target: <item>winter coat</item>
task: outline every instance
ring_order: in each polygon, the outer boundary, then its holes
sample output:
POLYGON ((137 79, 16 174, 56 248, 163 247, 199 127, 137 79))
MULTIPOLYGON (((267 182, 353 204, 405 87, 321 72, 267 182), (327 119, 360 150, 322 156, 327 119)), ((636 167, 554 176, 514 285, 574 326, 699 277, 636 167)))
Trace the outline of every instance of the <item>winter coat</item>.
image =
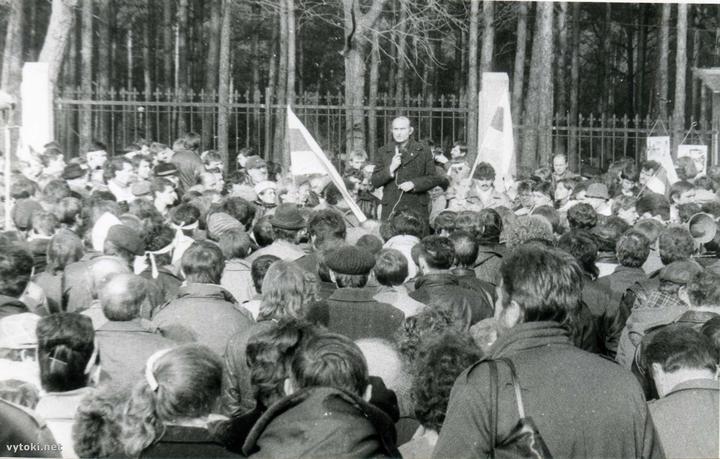
POLYGON ((312 387, 300 390, 280 400, 269 408, 256 423, 248 436, 243 448, 244 453, 249 457, 286 458, 292 457, 297 458, 334 458, 401 457, 395 445, 396 439, 395 429, 389 417, 381 410, 371 405, 355 395, 345 391, 327 387, 312 387))
POLYGON ((433 297, 444 296, 451 296, 455 302, 466 302, 471 311, 471 324, 476 323, 483 319, 493 316, 493 306, 490 295, 480 295, 475 291, 460 286, 458 278, 450 273, 435 273, 418 277, 415 283, 415 290, 410 293, 410 297, 427 305, 432 306, 431 301, 433 297))
POLYGON ((429 207, 430 197, 428 191, 437 186, 447 185, 447 178, 437 173, 430 148, 424 143, 410 139, 403 150, 401 166, 395 171, 395 177, 390 176, 389 167, 395 154, 396 143, 391 143, 380 148, 377 152, 375 166, 371 181, 374 188, 383 188, 382 207, 382 220, 386 220, 393 210, 409 209, 417 212, 427 220, 429 213, 429 207), (411 180, 415 186, 412 191, 402 193, 398 185, 411 180))
MULTIPOLYGON (((662 457, 641 389, 632 375, 610 361, 586 352, 572 345, 567 331, 556 321, 519 323, 498 339, 488 352, 488 359, 509 358, 516 367, 526 415, 532 417, 550 452, 555 457, 662 457)), ((451 393, 446 416, 433 457, 444 458, 487 457, 493 447, 493 441, 490 437, 491 413, 495 408, 495 394, 490 394, 490 378, 489 365, 481 361, 464 371, 457 379, 451 393)), ((498 361, 499 390, 497 432, 499 441, 507 437, 518 422, 517 406, 508 366, 498 361)))
MULTIPOLYGON (((400 309, 385 303, 380 303, 373 299, 376 291, 370 288, 339 288, 329 297, 326 303, 328 322, 327 327, 330 331, 344 335, 353 340, 364 338, 382 338, 392 341, 395 332, 399 327, 405 316, 400 309)), ((311 317, 322 317, 316 309, 323 308, 322 302, 312 307, 314 311, 311 317)))
POLYGON ((226 261, 220 284, 232 294, 240 304, 255 297, 257 293, 254 286, 251 275, 251 264, 244 260, 236 259, 226 261))
POLYGON ((0 399, 0 423, 3 427, 0 431, 0 442, 3 446, 2 455, 6 457, 62 457, 62 451, 57 449, 51 449, 54 444, 57 448, 58 443, 43 419, 38 416, 30 409, 0 399), (34 445, 37 450, 25 450, 20 448, 27 445, 28 449, 34 445), (39 449, 43 446, 48 446, 47 452, 39 449), (17 445, 17 450, 12 449, 13 445, 17 445))
POLYGON ((207 346, 221 356, 224 352, 229 339, 235 334, 249 328, 254 322, 250 314, 239 307, 232 295, 219 285, 198 283, 191 283, 180 288, 178 297, 160 307, 153 317, 153 325, 159 329, 163 336, 178 342, 197 342, 207 346))

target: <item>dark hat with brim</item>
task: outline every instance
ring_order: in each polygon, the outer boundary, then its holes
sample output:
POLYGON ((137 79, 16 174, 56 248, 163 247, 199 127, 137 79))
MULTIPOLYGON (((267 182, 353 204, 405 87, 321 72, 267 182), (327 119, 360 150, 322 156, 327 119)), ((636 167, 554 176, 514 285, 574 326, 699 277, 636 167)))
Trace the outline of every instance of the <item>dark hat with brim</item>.
POLYGON ((269 218, 271 226, 289 230, 298 230, 303 228, 307 225, 296 204, 285 203, 279 205, 275 210, 274 214, 269 218))

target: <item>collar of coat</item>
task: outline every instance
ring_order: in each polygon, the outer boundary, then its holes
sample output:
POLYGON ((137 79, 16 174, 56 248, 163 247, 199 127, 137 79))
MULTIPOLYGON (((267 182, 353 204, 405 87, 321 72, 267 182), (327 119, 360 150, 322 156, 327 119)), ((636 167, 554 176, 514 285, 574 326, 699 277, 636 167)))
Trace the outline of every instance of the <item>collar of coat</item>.
POLYGON ((498 358, 512 355, 524 351, 555 344, 565 345, 571 345, 569 331, 559 323, 554 321, 543 321, 539 322, 530 322, 518 324, 503 335, 501 335, 488 352, 488 358, 498 358))
POLYGON ((189 283, 180 287, 176 299, 185 298, 197 298, 216 299, 233 303, 237 303, 237 301, 232 294, 219 285, 215 284, 201 283, 189 283))
POLYGON ((428 274, 421 276, 416 280, 415 285, 415 289, 418 290, 424 287, 449 286, 458 286, 459 282, 458 278, 454 275, 448 272, 443 273, 438 273, 428 274))
POLYGON ((364 302, 375 301, 373 297, 377 292, 376 289, 367 287, 355 288, 338 288, 330 295, 329 300, 332 300, 346 302, 364 302))

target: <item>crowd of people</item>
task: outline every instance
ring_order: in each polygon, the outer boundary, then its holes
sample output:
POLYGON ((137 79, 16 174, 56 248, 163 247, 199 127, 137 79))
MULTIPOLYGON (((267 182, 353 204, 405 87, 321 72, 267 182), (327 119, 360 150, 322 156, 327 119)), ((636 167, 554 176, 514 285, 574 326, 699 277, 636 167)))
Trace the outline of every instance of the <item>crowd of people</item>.
POLYGON ((100 142, 73 159, 55 142, 17 166, 10 177, 11 223, 0 235, 0 456, 89 457, 479 457, 501 455, 530 457, 719 457, 720 251, 720 165, 699 172, 691 161, 677 163, 678 182, 670 183, 658 162, 615 161, 601 176, 585 177, 570 171, 564 154, 526 177, 502 181, 489 163, 469 164, 465 146, 456 143, 448 153, 414 138, 410 120, 401 116, 392 123, 393 140, 370 163, 364 151, 349 152, 342 171, 347 194, 326 176, 294 177, 245 148, 230 165, 215 151, 201 151, 201 136, 190 132, 170 146, 141 141, 112 156, 100 142))

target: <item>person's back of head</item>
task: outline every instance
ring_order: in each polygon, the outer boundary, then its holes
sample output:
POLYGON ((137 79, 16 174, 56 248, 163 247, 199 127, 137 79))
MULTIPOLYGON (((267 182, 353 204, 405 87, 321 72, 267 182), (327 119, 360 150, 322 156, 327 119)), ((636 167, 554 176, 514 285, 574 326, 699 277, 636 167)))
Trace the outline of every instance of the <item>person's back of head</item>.
POLYGON ((76 412, 72 434, 74 452, 80 457, 108 457, 122 454, 122 445, 120 440, 123 412, 129 396, 129 388, 107 385, 99 388, 82 399, 76 412))
POLYGON ((181 261, 182 272, 187 282, 192 283, 220 284, 220 282, 225 263, 225 259, 221 250, 217 245, 207 241, 196 241, 184 252, 181 261))
POLYGON ((370 253, 375 256, 382 250, 383 246, 383 242, 376 236, 372 234, 364 234, 359 238, 355 244, 358 247, 370 253))
POLYGON ((368 368, 365 358, 357 345, 348 338, 342 335, 331 333, 325 333, 312 337, 304 342, 295 355, 292 362, 290 384, 294 390, 316 387, 329 387, 349 392, 360 397, 366 395, 369 382, 368 368))
POLYGON ((699 331, 711 340, 716 352, 720 355, 720 315, 717 315, 704 323, 699 331))
POLYGON ((173 224, 179 227, 183 227, 192 225, 199 221, 201 213, 199 209, 195 205, 189 204, 181 204, 171 210, 170 215, 170 219, 173 224))
POLYGON ((280 260, 280 258, 273 255, 263 255, 253 260, 251 267, 251 276, 253 284, 257 293, 262 293, 262 285, 267 272, 271 265, 275 262, 280 260))
POLYGON ((134 386, 125 410, 121 437, 125 453, 131 456, 137 456, 145 449, 161 438, 165 430, 165 424, 182 419, 189 420, 200 419, 210 414, 221 392, 222 372, 222 363, 219 357, 207 347, 197 344, 187 344, 167 350, 158 351, 148 359, 145 371, 145 378, 134 386))
POLYGON ((535 215, 520 216, 514 223, 508 225, 507 230, 505 235, 506 239, 506 244, 508 248, 515 248, 529 241, 538 240, 544 240, 551 244, 555 241, 551 225, 545 218, 535 215))
POLYGON ((552 207, 548 205, 539 206, 534 209, 531 214, 539 216, 547 220, 550 224, 552 228, 554 234, 562 234, 564 231, 558 211, 552 207))
POLYGON ((448 332, 457 335, 463 334, 462 325, 458 321, 453 311, 443 308, 438 309, 433 307, 424 309, 417 314, 404 319, 400 327, 395 334, 395 340, 398 350, 404 361, 407 368, 414 368, 419 351, 424 344, 430 342, 436 337, 448 332))
POLYGON ((662 328, 651 336, 647 345, 642 348, 642 359, 650 370, 659 395, 663 398, 677 385, 685 381, 693 379, 716 379, 718 360, 718 353, 709 338, 689 326, 681 324, 672 324, 662 328))
POLYGON ((291 318, 300 319, 304 318, 307 308, 313 297, 313 292, 310 284, 305 276, 305 271, 290 261, 281 260, 270 265, 264 277, 262 285, 262 299, 259 311, 259 318, 266 320, 279 320, 283 318, 291 318))
POLYGON ((705 309, 720 314, 720 275, 708 269, 706 269, 691 278, 687 285, 687 293, 689 302, 691 307, 705 309))
POLYGON ((91 260, 87 268, 87 273, 89 282, 90 292, 93 299, 97 299, 100 291, 103 286, 112 276, 123 273, 130 273, 130 269, 124 259, 112 256, 102 256, 91 260))
POLYGON ((567 217, 569 225, 571 229, 590 229, 596 225, 598 218, 595 209, 590 205, 586 203, 578 203, 571 207, 567 212, 567 217))
POLYGON ((594 279, 599 276, 599 270, 595 264, 598 252, 598 247, 594 239, 591 234, 585 231, 574 230, 567 233, 560 238, 558 242, 558 248, 565 251, 574 257, 578 263, 589 276, 594 279))
POLYGON ((665 196, 657 193, 646 192, 636 201, 636 210, 638 215, 642 218, 656 218, 666 222, 670 217, 670 203, 665 196))
POLYGON ((433 236, 429 236, 422 239, 418 245, 419 249, 418 257, 419 265, 425 274, 428 269, 441 271, 450 269, 453 263, 455 256, 455 249, 452 241, 448 237, 433 236))
POLYGON ((283 388, 284 380, 290 377, 290 365, 295 354, 304 341, 318 333, 318 329, 309 323, 292 319, 285 319, 275 324, 269 329, 260 331, 248 339, 246 354, 247 363, 250 371, 250 380, 255 392, 255 400, 265 409, 284 396, 283 388))
POLYGON ((271 225, 270 218, 271 216, 266 215, 261 218, 254 224, 253 229, 253 235, 255 240, 259 247, 265 247, 273 243, 275 238, 272 223, 271 225))
POLYGON ((457 216, 456 212, 449 210, 443 210, 437 214, 432 222, 432 226, 436 235, 447 235, 451 233, 455 230, 455 221, 457 216))
POLYGON ((422 238, 425 233, 424 228, 425 228, 425 224, 418 215, 418 214, 410 210, 401 210, 394 215, 392 219, 392 226, 395 236, 402 235, 408 235, 422 238))
POLYGON ((61 312, 44 317, 39 321, 36 330, 38 342, 38 360, 40 371, 40 378, 43 389, 49 392, 65 392, 85 387, 90 379, 92 371, 97 359, 97 350, 94 344, 95 335, 92 323, 89 317, 76 313, 69 313, 61 312))
POLYGON ((323 249, 326 243, 336 240, 344 240, 346 235, 346 225, 342 216, 336 211, 329 209, 324 209, 312 212, 308 221, 307 228, 307 232, 314 247, 318 249, 323 249))
POLYGON ((118 274, 111 277, 101 288, 99 294, 99 299, 105 316, 111 321, 129 321, 138 317, 143 302, 147 295, 147 287, 145 279, 139 276, 132 274, 118 274))
POLYGON ((479 247, 475 238, 469 233, 462 231, 457 231, 450 235, 450 239, 453 243, 455 255, 455 265, 464 268, 472 268, 478 256, 479 247))
POLYGON ((660 257, 665 266, 675 261, 687 260, 696 252, 695 242, 691 233, 686 227, 678 225, 670 225, 660 235, 658 241, 658 245, 660 257))
POLYGON ((373 269, 374 274, 376 279, 380 285, 391 287, 403 284, 408 275, 408 265, 407 258, 399 251, 395 249, 383 249, 377 254, 376 263, 373 269))
POLYGON ((232 228, 223 232, 219 237, 218 244, 226 260, 237 259, 243 259, 249 255, 251 248, 251 241, 247 233, 242 228, 232 228))
POLYGON ((652 219, 644 219, 639 221, 633 226, 633 230, 637 231, 644 235, 652 248, 655 245, 660 234, 664 228, 662 224, 656 220, 652 219))
POLYGON ((33 259, 29 252, 20 246, 13 244, 2 245, 0 252, 0 295, 16 298, 21 296, 30 280, 33 266, 33 259))
POLYGON ((255 207, 248 201, 240 197, 228 197, 223 203, 221 209, 224 212, 234 217, 244 225, 247 230, 255 215, 255 207))
POLYGON ((551 321, 562 323, 570 322, 578 306, 583 286, 583 280, 580 267, 572 256, 558 249, 540 247, 539 245, 517 247, 510 255, 505 257, 501 266, 502 286, 499 293, 498 307, 502 307, 499 319, 506 329, 521 323, 528 322, 551 321))
POLYGON ((595 226, 591 231, 593 237, 598 246, 599 252, 614 253, 616 245, 621 236, 629 229, 629 225, 616 217, 609 217, 606 222, 595 226))
POLYGON ((473 237, 478 238, 483 235, 484 227, 483 218, 479 212, 466 210, 458 212, 458 213, 455 219, 455 231, 464 231, 470 233, 473 237))
POLYGON ((616 245, 615 250, 618 261, 622 266, 633 268, 640 268, 646 261, 650 252, 650 245, 647 238, 639 231, 631 230, 622 235, 616 245))
POLYGON ((444 421, 450 394, 456 379, 463 371, 482 357, 482 352, 477 347, 469 336, 452 333, 444 333, 422 345, 418 353, 418 358, 414 368, 414 376, 411 391, 416 418, 425 429, 429 429, 439 433, 444 421))
POLYGON ((200 134, 193 132, 188 132, 183 136, 182 140, 184 149, 189 150, 196 152, 200 151, 202 141, 200 134))

